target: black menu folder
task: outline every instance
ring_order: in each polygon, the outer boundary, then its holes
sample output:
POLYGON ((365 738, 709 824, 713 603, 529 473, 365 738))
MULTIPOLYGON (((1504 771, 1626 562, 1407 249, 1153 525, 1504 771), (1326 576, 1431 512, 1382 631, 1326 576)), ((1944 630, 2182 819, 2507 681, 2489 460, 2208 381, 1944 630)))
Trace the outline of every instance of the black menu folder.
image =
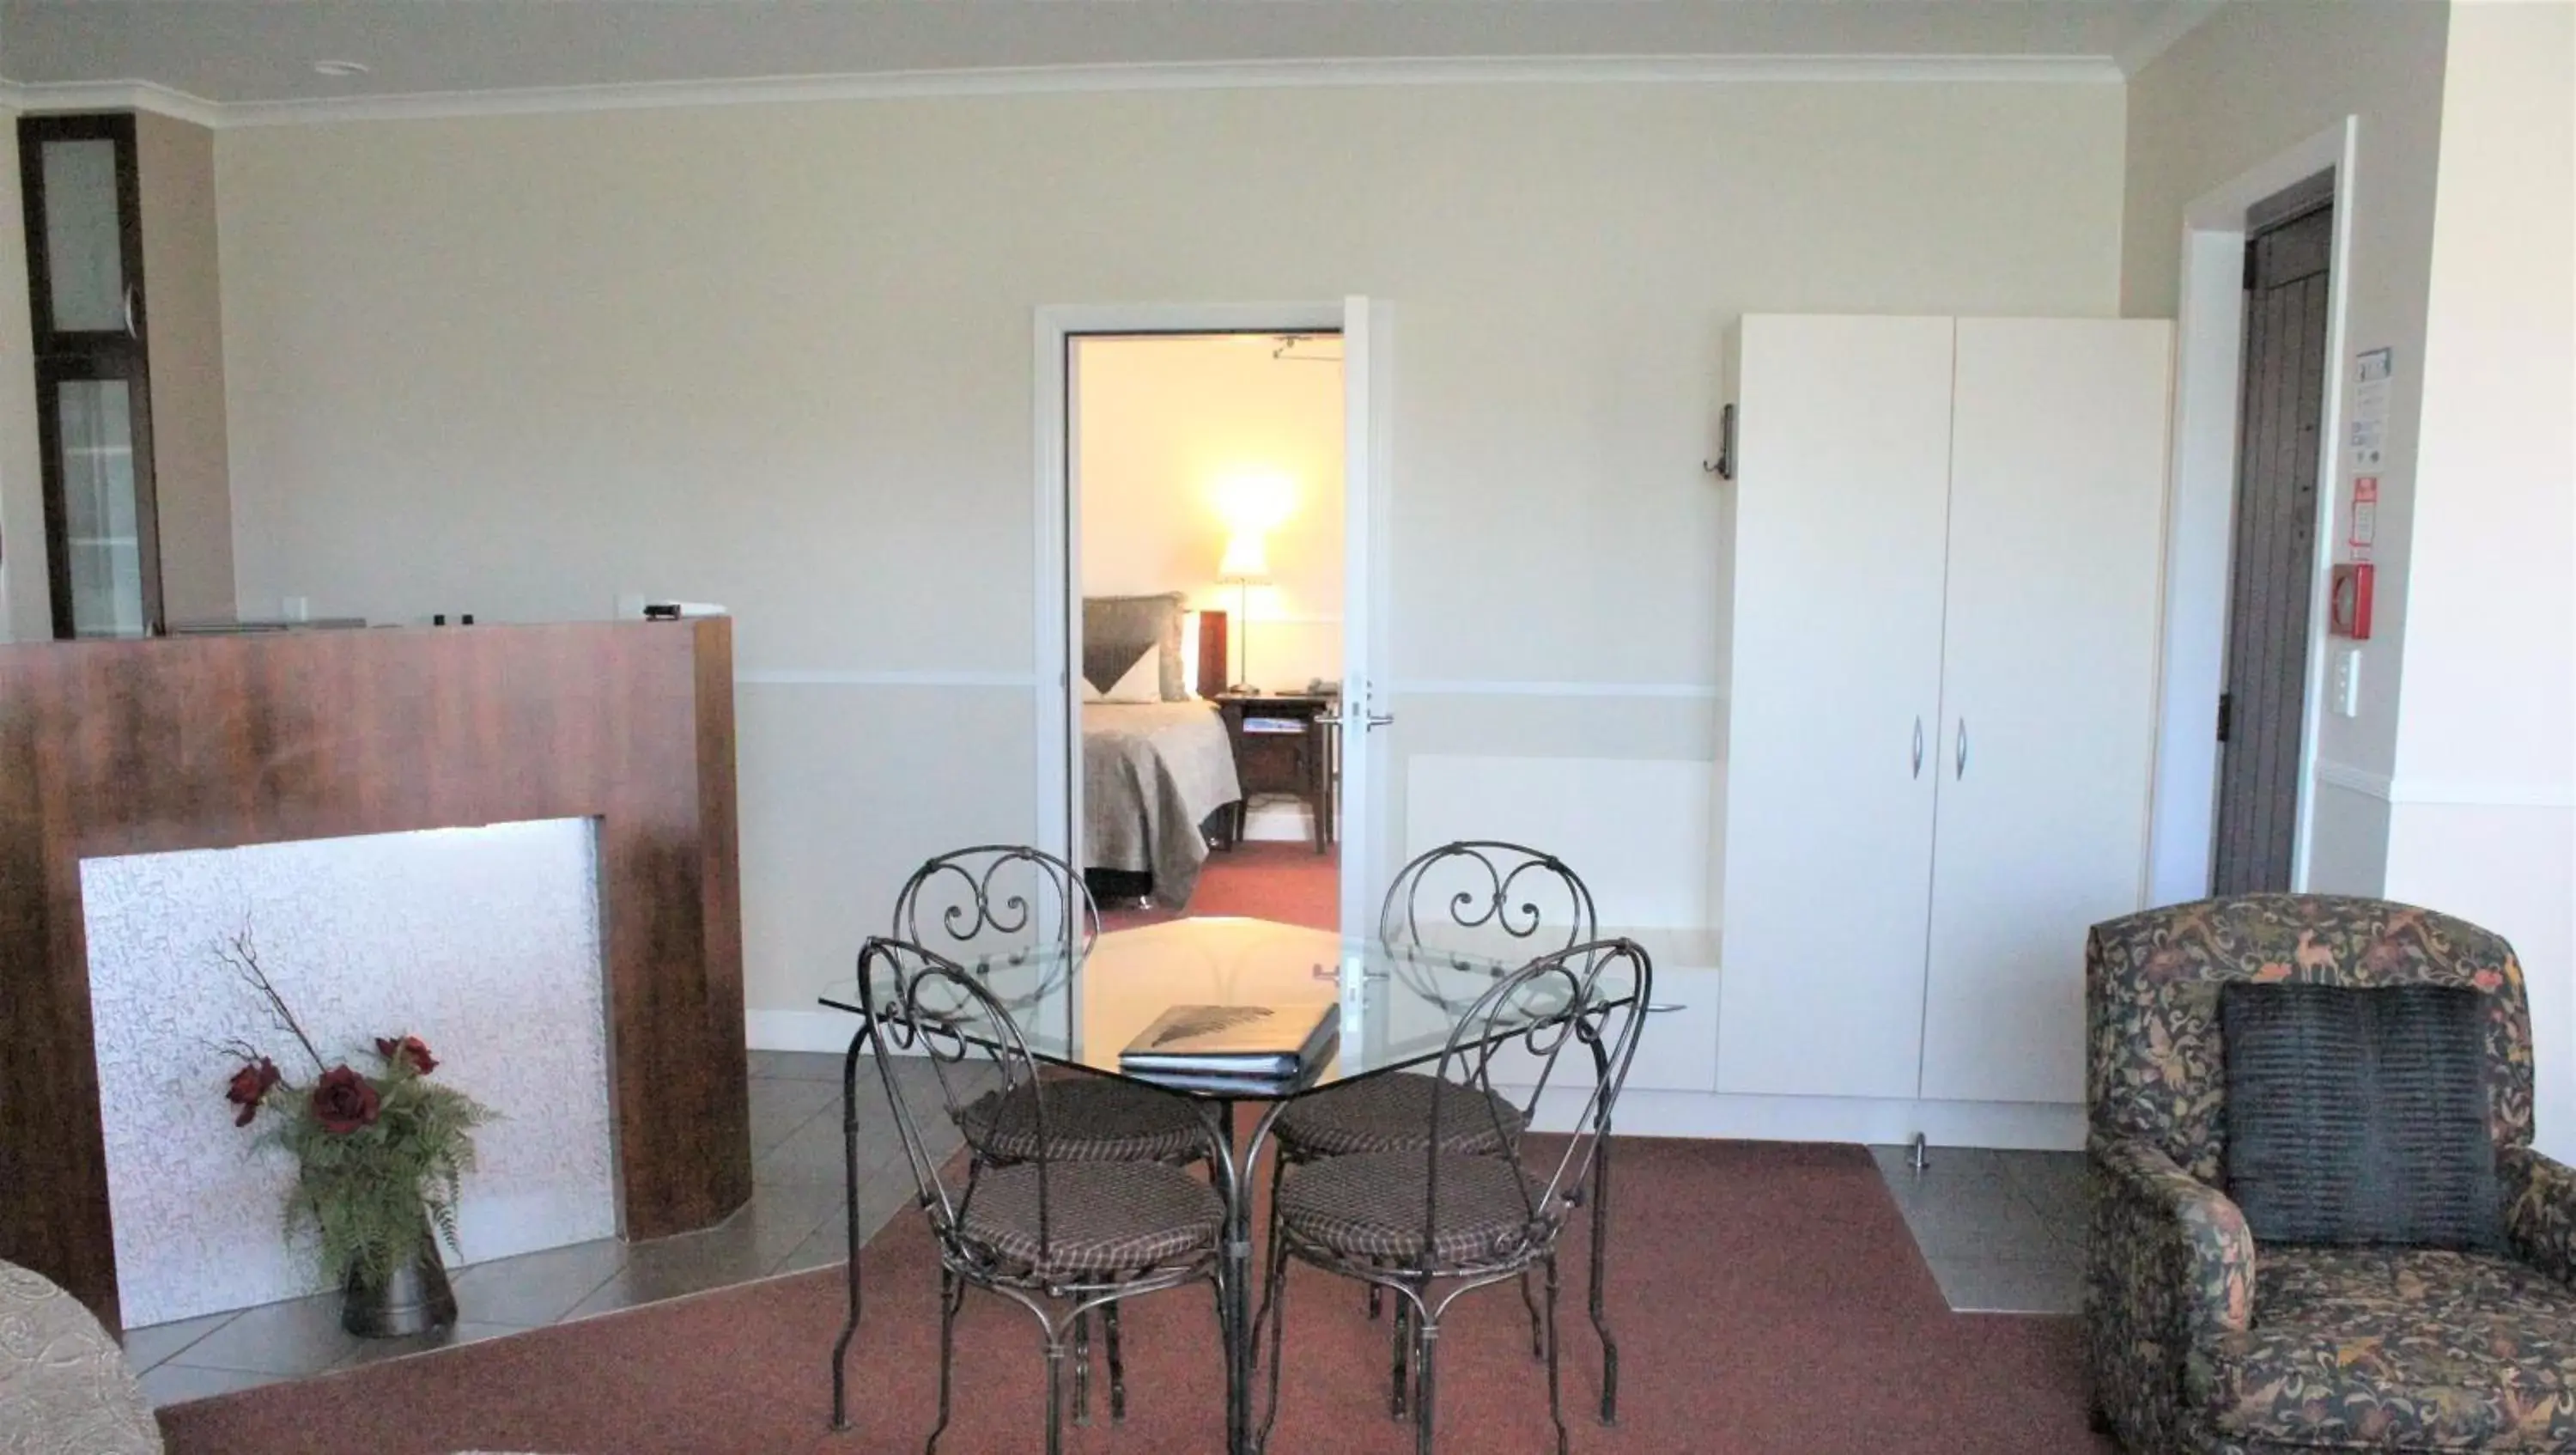
POLYGON ((1278 1007, 1247 1005, 1175 1005, 1168 1009, 1120 1053, 1121 1069, 1142 1074, 1176 1073, 1243 1078, 1295 1078, 1313 1066, 1338 1027, 1338 1004, 1321 1003, 1278 1007))

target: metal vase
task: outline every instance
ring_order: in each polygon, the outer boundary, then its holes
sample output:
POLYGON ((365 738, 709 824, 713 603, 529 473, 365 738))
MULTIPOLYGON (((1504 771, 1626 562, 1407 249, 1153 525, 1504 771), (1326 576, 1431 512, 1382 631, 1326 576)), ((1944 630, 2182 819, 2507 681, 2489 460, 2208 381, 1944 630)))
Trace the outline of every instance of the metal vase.
POLYGON ((342 1327, 350 1334, 366 1338, 390 1338, 423 1335, 445 1329, 457 1322, 458 1310, 452 1287, 434 1243, 425 1231, 419 1256, 407 1265, 398 1267, 382 1287, 363 1287, 354 1269, 344 1286, 342 1327))

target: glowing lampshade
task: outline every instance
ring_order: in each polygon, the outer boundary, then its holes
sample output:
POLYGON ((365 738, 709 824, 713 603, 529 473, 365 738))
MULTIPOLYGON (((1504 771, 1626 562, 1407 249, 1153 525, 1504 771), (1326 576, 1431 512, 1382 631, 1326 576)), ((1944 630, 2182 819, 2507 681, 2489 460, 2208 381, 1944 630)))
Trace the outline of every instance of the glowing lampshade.
POLYGON ((1218 568, 1219 580, 1231 583, 1255 583, 1268 580, 1269 574, 1263 535, 1259 530, 1238 530, 1229 537, 1218 568))

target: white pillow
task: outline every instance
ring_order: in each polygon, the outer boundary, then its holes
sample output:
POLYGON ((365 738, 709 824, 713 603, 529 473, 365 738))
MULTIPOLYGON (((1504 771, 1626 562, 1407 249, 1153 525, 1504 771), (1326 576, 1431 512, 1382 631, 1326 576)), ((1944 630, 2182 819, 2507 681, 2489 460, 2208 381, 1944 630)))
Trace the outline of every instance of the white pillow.
POLYGON ((1149 651, 1139 657, 1134 665, 1107 691, 1090 700, 1113 704, 1146 704, 1162 702, 1160 663, 1156 653, 1149 651))

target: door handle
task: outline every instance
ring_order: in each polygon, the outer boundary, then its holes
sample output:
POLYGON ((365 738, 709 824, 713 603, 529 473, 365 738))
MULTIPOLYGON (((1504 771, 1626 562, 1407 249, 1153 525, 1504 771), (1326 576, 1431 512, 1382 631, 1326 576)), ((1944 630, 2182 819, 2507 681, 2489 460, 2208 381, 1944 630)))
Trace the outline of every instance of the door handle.
POLYGON ((1963 716, 1959 721, 1955 745, 1954 780, 1964 777, 1964 773, 1968 758, 1968 735, 1963 716))
POLYGON ((1651 1015, 1673 1013, 1688 1009, 1687 1005, 1680 1003, 1650 1003, 1645 1008, 1645 1013, 1651 1015))
POLYGON ((1355 725, 1370 729, 1388 725, 1396 720, 1392 714, 1367 713, 1354 717, 1341 713, 1318 715, 1313 721, 1326 726, 1342 727, 1355 725))
POLYGON ((1911 754, 1911 766, 1912 776, 1918 779, 1923 765, 1925 745, 1922 718, 1918 715, 1914 721, 1911 754))
POLYGON ((122 300, 122 312, 124 328, 130 339, 140 340, 136 309, 136 288, 130 281, 123 289, 122 300))

